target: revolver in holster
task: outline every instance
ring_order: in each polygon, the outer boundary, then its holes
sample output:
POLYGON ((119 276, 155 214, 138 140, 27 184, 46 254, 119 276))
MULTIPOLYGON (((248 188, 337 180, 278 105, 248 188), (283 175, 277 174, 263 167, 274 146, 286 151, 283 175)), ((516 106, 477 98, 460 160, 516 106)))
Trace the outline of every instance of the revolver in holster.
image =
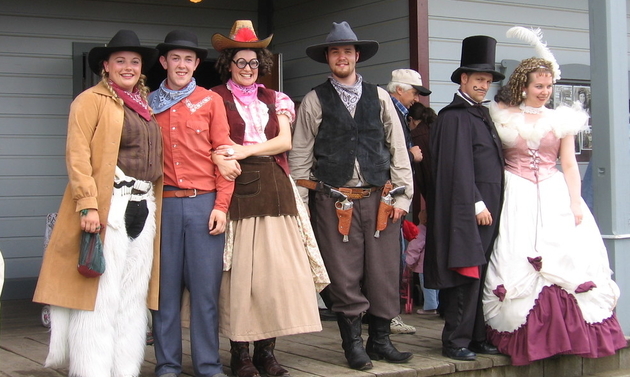
POLYGON ((405 190, 405 186, 400 186, 393 188, 392 182, 387 181, 383 188, 382 195, 380 201, 378 210, 376 226, 376 230, 374 235, 375 239, 380 237, 380 232, 386 228, 388 224, 388 220, 391 216, 394 209, 395 197, 404 194, 405 190))
POLYGON ((336 213, 338 220, 338 229, 339 233, 343 235, 343 242, 349 242, 348 234, 349 235, 352 220, 353 206, 353 202, 349 199, 347 195, 343 193, 343 187, 338 190, 332 189, 330 191, 330 196, 338 201, 335 202, 336 213))

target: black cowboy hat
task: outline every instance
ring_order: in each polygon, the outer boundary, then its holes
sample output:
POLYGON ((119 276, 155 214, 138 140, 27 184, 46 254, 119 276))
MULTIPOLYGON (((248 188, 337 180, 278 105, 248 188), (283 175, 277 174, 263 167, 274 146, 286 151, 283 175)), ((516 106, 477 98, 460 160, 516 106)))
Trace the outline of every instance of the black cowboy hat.
POLYGON ((379 47, 379 42, 372 40, 358 40, 357 36, 352 30, 350 26, 345 20, 340 23, 333 22, 332 29, 326 38, 325 43, 314 45, 307 47, 306 52, 307 56, 316 61, 322 63, 327 63, 325 52, 326 52, 328 47, 334 46, 355 45, 360 52, 358 62, 365 61, 374 56, 377 52, 379 47))
POLYGON ((200 48, 198 45, 198 38, 194 33, 183 30, 173 30, 166 35, 164 42, 157 45, 155 49, 158 49, 160 55, 166 55, 170 51, 176 49, 182 49, 191 50, 195 52, 200 61, 204 61, 208 54, 208 50, 204 48, 200 48))
POLYGON ((111 53, 118 51, 130 51, 139 53, 142 58, 142 68, 145 71, 153 65, 157 59, 158 55, 158 51, 154 48, 142 46, 136 33, 130 30, 119 30, 105 46, 100 46, 92 48, 88 54, 88 61, 90 68, 95 74, 100 75, 102 68, 102 62, 108 59, 111 53))
POLYGON ((454 71, 451 77, 451 81, 461 85, 461 73, 483 72, 492 74, 494 82, 502 80, 506 77, 495 69, 495 50, 497 41, 493 38, 488 36, 479 35, 465 38, 462 43, 461 63, 459 68, 454 71))

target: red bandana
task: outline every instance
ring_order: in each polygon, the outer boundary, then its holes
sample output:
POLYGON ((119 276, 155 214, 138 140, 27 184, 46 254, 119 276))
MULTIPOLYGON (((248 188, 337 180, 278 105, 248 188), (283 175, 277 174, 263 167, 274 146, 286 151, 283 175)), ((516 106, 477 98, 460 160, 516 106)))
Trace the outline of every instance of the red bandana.
POLYGON ((142 98, 138 89, 134 87, 134 92, 128 92, 121 88, 111 80, 109 80, 109 84, 110 84, 114 91, 123 101, 125 105, 139 114, 143 118, 147 121, 151 121, 151 115, 147 101, 142 98))

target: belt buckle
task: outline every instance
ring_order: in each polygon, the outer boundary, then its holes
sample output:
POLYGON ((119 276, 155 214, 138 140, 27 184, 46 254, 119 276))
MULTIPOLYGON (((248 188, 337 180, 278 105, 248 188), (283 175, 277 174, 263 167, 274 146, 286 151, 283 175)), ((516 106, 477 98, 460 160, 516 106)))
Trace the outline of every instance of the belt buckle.
POLYGON ((187 197, 191 198, 195 198, 197 195, 197 189, 192 189, 194 193, 194 194, 187 197))
POLYGON ((371 191, 372 193, 371 189, 364 189, 362 193, 362 197, 365 198, 369 198, 371 195, 371 191))

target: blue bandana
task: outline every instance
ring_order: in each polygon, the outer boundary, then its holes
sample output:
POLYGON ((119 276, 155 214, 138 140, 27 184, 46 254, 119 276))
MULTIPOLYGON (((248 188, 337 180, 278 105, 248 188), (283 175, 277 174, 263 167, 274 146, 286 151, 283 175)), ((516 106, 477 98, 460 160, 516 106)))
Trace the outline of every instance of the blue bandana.
POLYGON ((171 90, 166 87, 166 80, 163 81, 158 89, 150 94, 148 98, 149 106, 153 109, 154 114, 158 114, 167 110, 174 105, 191 94, 196 89, 196 82, 195 78, 192 78, 191 82, 185 87, 179 90, 171 90))

